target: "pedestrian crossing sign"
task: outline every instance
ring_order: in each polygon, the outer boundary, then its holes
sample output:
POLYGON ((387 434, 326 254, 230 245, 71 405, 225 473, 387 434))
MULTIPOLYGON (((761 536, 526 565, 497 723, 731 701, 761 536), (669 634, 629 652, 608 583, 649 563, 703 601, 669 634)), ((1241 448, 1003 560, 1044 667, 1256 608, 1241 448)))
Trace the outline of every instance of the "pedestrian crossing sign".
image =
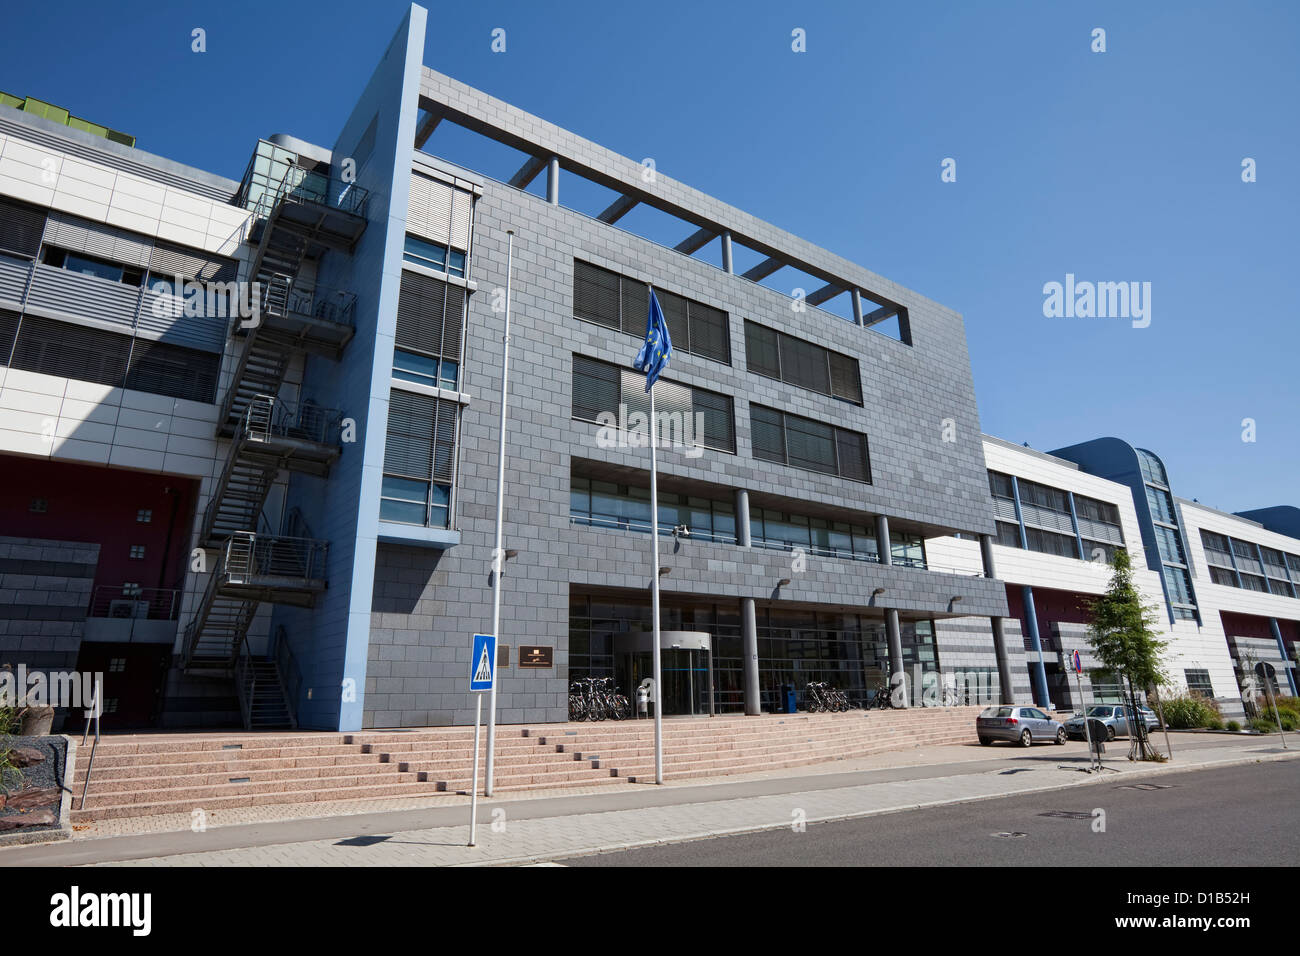
POLYGON ((491 691, 495 675, 496 649, 496 639, 494 635, 473 634, 470 674, 470 690, 474 692, 491 691))

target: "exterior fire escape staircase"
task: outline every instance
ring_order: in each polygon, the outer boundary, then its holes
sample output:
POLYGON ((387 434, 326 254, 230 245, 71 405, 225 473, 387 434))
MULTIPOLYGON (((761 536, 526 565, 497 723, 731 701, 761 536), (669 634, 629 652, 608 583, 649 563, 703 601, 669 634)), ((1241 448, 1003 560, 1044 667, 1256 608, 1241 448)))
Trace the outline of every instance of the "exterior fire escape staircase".
POLYGON ((271 531, 262 512, 271 488, 281 471, 325 477, 340 453, 340 412, 305 402, 293 406, 278 398, 288 367, 302 351, 337 361, 355 331, 355 297, 315 287, 316 263, 328 250, 350 253, 365 227, 365 190, 295 166, 278 184, 258 183, 252 163, 235 201, 255 213, 250 241, 256 244, 247 275, 258 284, 258 314, 235 319, 231 335, 243 341, 240 356, 218 416, 217 435, 231 439, 229 453, 203 518, 199 543, 220 554, 198 609, 185 631, 182 665, 187 674, 235 678, 246 726, 266 703, 244 692, 250 687, 284 686, 268 679, 283 666, 288 644, 281 636, 277 653, 258 660, 252 657, 245 638, 260 602, 310 607, 324 588, 328 542, 314 538, 296 508, 286 515, 280 532, 271 531))

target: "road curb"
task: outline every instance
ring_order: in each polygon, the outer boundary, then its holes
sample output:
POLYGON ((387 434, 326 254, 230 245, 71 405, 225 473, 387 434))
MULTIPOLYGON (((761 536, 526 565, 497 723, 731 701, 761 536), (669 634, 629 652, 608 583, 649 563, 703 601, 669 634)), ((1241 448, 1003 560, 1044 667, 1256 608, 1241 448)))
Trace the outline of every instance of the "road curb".
MULTIPOLYGON (((1258 763, 1281 761, 1300 757, 1300 752, 1274 754, 1263 754, 1204 763, 1190 767, 1177 767, 1166 764, 1155 767, 1122 771, 1118 776, 1101 775, 1075 781, 1034 787, 1014 792, 962 797, 809 818, 805 821, 807 825, 840 822, 944 806, 955 806, 1011 797, 1066 790, 1120 779, 1143 778, 1178 772, 1193 772, 1205 769, 1219 769, 1258 763)), ((600 855, 619 852, 787 829, 791 823, 783 821, 701 832, 663 839, 650 839, 557 853, 535 854, 511 858, 448 864, 452 867, 476 867, 515 866, 600 855)))

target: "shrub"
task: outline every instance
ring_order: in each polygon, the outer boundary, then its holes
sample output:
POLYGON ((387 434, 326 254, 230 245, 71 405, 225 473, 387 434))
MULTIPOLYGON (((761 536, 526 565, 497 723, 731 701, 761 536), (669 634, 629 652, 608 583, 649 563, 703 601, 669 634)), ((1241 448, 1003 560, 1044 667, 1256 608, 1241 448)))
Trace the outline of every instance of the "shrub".
POLYGON ((1219 717, 1214 717, 1205 725, 1207 729, 1216 730, 1222 730, 1226 727, 1224 723, 1219 717))
POLYGON ((1275 702, 1280 715, 1285 715, 1289 713, 1300 719, 1300 698, 1290 696, 1276 695, 1275 702))
POLYGON ((1255 718, 1250 721, 1250 726, 1255 730, 1261 733, 1272 733, 1276 731, 1272 721, 1261 718, 1255 718))
POLYGON ((1208 727, 1215 721, 1219 721, 1221 727, 1221 715, 1214 701, 1192 694, 1179 694, 1162 699, 1165 720, 1168 727, 1172 729, 1186 729, 1208 727))
POLYGON ((1229 720, 1226 724, 1226 729, 1230 731, 1237 732, 1241 730, 1242 726, 1240 722, 1236 720, 1229 720))

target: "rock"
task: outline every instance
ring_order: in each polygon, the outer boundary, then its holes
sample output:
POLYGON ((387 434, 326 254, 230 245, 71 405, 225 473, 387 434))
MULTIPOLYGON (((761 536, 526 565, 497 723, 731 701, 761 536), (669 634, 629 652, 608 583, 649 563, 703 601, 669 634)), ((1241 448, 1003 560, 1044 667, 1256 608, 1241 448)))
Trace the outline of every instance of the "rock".
POLYGON ((7 798, 7 794, 0 792, 0 811, 4 810, 6 804, 7 798))
POLYGON ((33 788, 10 794, 8 800, 8 810, 21 809, 21 810, 56 805, 60 800, 60 791, 56 788, 40 789, 33 788))
POLYGON ((56 823, 56 819, 52 810, 44 809, 21 815, 13 815, 0 817, 0 831, 12 830, 25 827, 49 825, 56 823))
POLYGON ((9 758, 14 767, 28 767, 42 762, 46 759, 45 754, 35 748, 25 747, 19 747, 9 752, 9 758))

